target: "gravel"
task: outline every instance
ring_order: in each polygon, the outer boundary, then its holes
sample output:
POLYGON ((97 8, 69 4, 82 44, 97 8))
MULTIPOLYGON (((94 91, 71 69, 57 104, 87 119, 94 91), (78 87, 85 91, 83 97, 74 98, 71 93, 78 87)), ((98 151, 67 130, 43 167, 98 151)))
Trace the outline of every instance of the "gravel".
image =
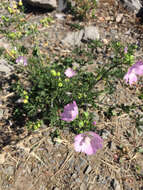
MULTIPOLYGON (((135 123, 124 113, 121 118, 117 118, 113 121, 106 118, 102 115, 105 110, 101 110, 101 113, 95 112, 95 121, 98 122, 96 127, 97 131, 102 131, 102 137, 105 142, 104 149, 93 156, 87 156, 82 153, 71 152, 73 148, 71 144, 74 136, 67 130, 63 130, 62 136, 66 139, 67 136, 71 140, 66 144, 58 144, 54 145, 49 136, 49 135, 52 130, 46 129, 46 125, 41 127, 37 132, 33 132, 29 140, 27 129, 24 130, 25 134, 20 134, 16 131, 13 135, 13 130, 10 126, 5 124, 1 126, 1 135, 11 138, 17 135, 17 138, 12 146, 9 144, 3 147, 3 151, 7 154, 4 157, 4 162, 1 166, 0 177, 0 189, 9 190, 23 190, 27 189, 34 190, 67 190, 71 188, 73 190, 93 190, 98 189, 98 184, 100 189, 109 190, 118 190, 122 189, 122 185, 124 190, 141 189, 142 185, 137 182, 142 180, 137 173, 135 168, 128 168, 128 175, 134 177, 130 180, 134 183, 126 185, 124 179, 121 184, 114 176, 119 175, 121 180, 125 178, 127 174, 125 169, 124 162, 131 162, 134 167, 137 164, 132 157, 126 160, 127 153, 117 149, 120 144, 124 144, 128 140, 129 153, 135 155, 135 150, 136 142, 140 142, 137 140, 143 137, 138 138, 137 134, 132 133, 136 136, 135 140, 131 132, 131 138, 125 136, 125 131, 135 132, 135 123), (118 153, 124 161, 121 163, 116 163, 113 159, 113 155, 118 153), (111 147, 108 146, 108 142, 111 142, 111 147), (32 152, 26 151, 28 147, 31 151, 32 152), (37 146, 32 147, 36 142, 37 146), (118 168, 123 170, 118 170, 118 168)), ((117 7, 104 6, 104 2, 101 7, 97 9, 95 15, 98 19, 95 20, 99 30, 100 38, 105 40, 103 42, 107 43, 114 39, 120 39, 125 45, 127 42, 136 43, 140 42, 141 47, 138 52, 138 54, 142 54, 142 42, 140 39, 143 33, 137 33, 138 30, 136 24, 132 15, 117 7), (99 18, 103 17, 102 22, 99 18)), ((61 19, 59 24, 57 20, 54 25, 45 29, 49 36, 45 37, 44 31, 41 31, 39 38, 41 45, 40 50, 41 51, 46 50, 47 54, 51 52, 50 47, 56 46, 62 51, 68 49, 59 45, 65 35, 70 29, 65 25, 66 19, 63 22, 61 19), (49 45, 48 49, 44 48, 41 44, 45 41, 48 41, 49 45)), ((103 103, 113 105, 113 103, 126 104, 138 103, 138 100, 134 96, 135 94, 134 89, 128 89, 119 85, 117 88, 117 94, 105 97, 103 103)), ((107 52, 105 48, 96 48, 96 59, 93 68, 96 70, 100 65, 109 64, 108 58, 115 58, 107 52)), ((0 119, 4 118, 4 109, 0 109, 0 119)), ((31 42, 27 39, 26 39, 20 43, 29 44, 30 48, 31 42)), ((31 15, 28 21, 33 18, 36 20, 39 15, 31 15)), ((61 52, 54 52, 58 57, 61 52)), ((7 73, 12 72, 8 66, 7 73)), ((39 18, 46 16, 41 14, 39 18)), ((1 141, 5 141, 5 138, 1 138, 1 141)), ((75 63, 75 64, 78 68, 79 64, 75 63)), ((104 88, 101 84, 99 87, 104 88)), ((0 59, 1 63, 4 59, 0 59)), ((142 125, 138 126, 142 129, 142 125)), ((140 159, 142 162, 142 154, 140 159)), ((137 163, 141 165, 141 161, 137 163)), ((139 160, 137 153, 137 160, 139 160)), ((6 89, 5 93, 8 93, 6 89)), ((2 144, 6 142, 1 142, 2 144)))

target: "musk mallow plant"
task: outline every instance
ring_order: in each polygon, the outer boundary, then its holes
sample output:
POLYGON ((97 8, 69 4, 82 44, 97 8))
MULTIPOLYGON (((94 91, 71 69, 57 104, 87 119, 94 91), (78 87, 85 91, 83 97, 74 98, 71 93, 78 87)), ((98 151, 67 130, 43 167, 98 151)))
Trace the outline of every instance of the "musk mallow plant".
POLYGON ((137 83, 138 77, 143 76, 143 61, 138 61, 130 67, 124 77, 125 82, 128 84, 128 82, 131 87, 132 85, 137 83))
POLYGON ((13 84, 15 90, 17 94, 17 98, 23 99, 24 101, 15 105, 14 110, 15 110, 13 115, 16 120, 20 117, 22 117, 23 124, 27 126, 27 124, 37 120, 41 120, 49 126, 57 126, 61 129, 67 127, 72 131, 77 134, 89 130, 95 129, 95 126, 92 125, 93 121, 92 113, 87 115, 88 109, 88 105, 94 105, 94 100, 96 97, 96 92, 94 91, 95 77, 92 73, 90 73, 78 70, 72 70, 72 65, 64 64, 67 66, 52 63, 47 65, 42 63, 39 57, 32 56, 31 58, 27 59, 27 66, 24 62, 23 57, 18 57, 17 63, 19 62, 26 66, 23 71, 26 76, 23 82, 19 81, 13 84), (26 97, 24 92, 26 91, 26 97))
MULTIPOLYGON (((103 140, 99 135, 92 131, 86 131, 86 132, 76 135, 74 139, 74 147, 75 151, 80 152, 82 152, 88 155, 91 155, 96 154, 97 150, 102 148, 103 146, 103 140)), ((70 122, 74 120, 75 120, 78 115, 78 107, 75 101, 72 102, 74 103, 67 104, 64 108, 64 112, 60 115, 62 120, 67 121, 65 122, 70 122)), ((84 125, 84 122, 82 121, 80 121, 79 126, 80 128, 80 125, 84 125)), ((92 121, 94 122, 92 123, 95 127, 96 124, 96 121, 92 121)), ((85 115, 88 116, 87 112, 85 115)))

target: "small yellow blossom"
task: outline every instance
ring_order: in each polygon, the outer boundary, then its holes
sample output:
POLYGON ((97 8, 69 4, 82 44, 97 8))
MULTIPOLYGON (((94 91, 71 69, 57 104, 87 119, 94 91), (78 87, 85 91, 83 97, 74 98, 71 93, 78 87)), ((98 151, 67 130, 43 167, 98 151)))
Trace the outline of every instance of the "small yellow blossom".
POLYGON ((24 90, 23 93, 25 95, 29 94, 27 92, 27 91, 24 90))
POLYGON ((8 10, 10 14, 14 13, 14 10, 12 8, 8 7, 8 10))
POLYGON ((27 99, 28 101, 29 98, 28 94, 27 96, 26 94, 25 99, 27 99))
POLYGON ((23 5, 22 0, 19 0, 19 1, 18 5, 21 6, 23 5))
POLYGON ((64 85, 62 83, 58 83, 58 86, 61 87, 64 85))
POLYGON ((79 92, 78 98, 81 99, 82 98, 82 94, 80 93, 79 92))
POLYGON ((24 104, 28 103, 28 100, 26 99, 24 99, 23 103, 24 101, 24 104))
POLYGON ((57 76, 60 76, 61 75, 60 72, 57 72, 57 76))
POLYGON ((19 37, 23 36, 22 35, 22 34, 19 30, 17 33, 18 38, 19 37))
POLYGON ((38 129, 41 125, 39 122, 37 125, 38 129))
POLYGON ((13 4, 13 8, 16 9, 17 9, 17 5, 15 4, 13 4))
POLYGON ((11 52, 12 55, 16 55, 16 50, 12 49, 11 52))
POLYGON ((38 127, 39 126, 35 125, 33 127, 34 130, 38 129, 38 127))
POLYGON ((54 76, 56 76, 56 74, 57 74, 55 70, 51 70, 51 74, 54 76))

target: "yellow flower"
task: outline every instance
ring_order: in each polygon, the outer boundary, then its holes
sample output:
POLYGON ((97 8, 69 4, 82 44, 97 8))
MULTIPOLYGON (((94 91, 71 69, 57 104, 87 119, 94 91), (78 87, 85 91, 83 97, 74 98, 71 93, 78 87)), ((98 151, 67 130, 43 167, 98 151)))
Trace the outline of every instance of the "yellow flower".
POLYGON ((25 95, 29 94, 27 92, 27 91, 24 90, 23 93, 25 95))
POLYGON ((11 53, 12 55, 16 55, 16 51, 13 49, 12 48, 11 53))
POLYGON ((23 36, 22 35, 22 34, 19 30, 17 33, 18 38, 19 37, 23 36))
POLYGON ((29 98, 28 94, 27 96, 26 94, 25 99, 27 99, 28 101, 29 98))
POLYGON ((55 70, 51 70, 51 74, 54 76, 56 76, 56 74, 57 74, 55 70))
POLYGON ((18 5, 21 6, 23 5, 22 0, 19 0, 19 1, 18 5))
POLYGON ((10 14, 14 13, 14 10, 12 8, 8 7, 8 10, 10 14))
POLYGON ((79 92, 78 98, 81 99, 82 98, 82 94, 80 93, 79 92))
POLYGON ((60 76, 61 75, 60 72, 57 72, 57 76, 60 76))
POLYGON ((17 5, 15 3, 13 6, 14 9, 17 9, 17 5))
POLYGON ((36 125, 34 125, 33 128, 35 130, 39 127, 36 125))
POLYGON ((28 103, 28 100, 26 99, 24 99, 23 103, 24 101, 24 104, 28 103))
POLYGON ((61 87, 64 85, 62 83, 58 83, 58 86, 61 87))
POLYGON ((39 122, 37 125, 38 129, 41 125, 39 122))

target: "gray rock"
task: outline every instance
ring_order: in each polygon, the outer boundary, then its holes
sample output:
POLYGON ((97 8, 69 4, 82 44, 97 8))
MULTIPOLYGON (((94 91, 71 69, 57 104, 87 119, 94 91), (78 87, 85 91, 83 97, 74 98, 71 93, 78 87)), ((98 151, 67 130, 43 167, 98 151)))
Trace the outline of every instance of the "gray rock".
POLYGON ((34 144, 39 141, 39 138, 37 137, 30 139, 30 143, 33 144, 34 144))
POLYGON ((70 159, 69 162, 69 167, 71 167, 72 168, 74 164, 75 160, 74 159, 70 159))
POLYGON ((75 168, 76 171, 79 172, 80 172, 81 168, 80 169, 80 165, 76 165, 75 168))
POLYGON ((84 158, 80 157, 79 159, 79 163, 80 167, 84 167, 83 166, 85 167, 87 164, 87 162, 84 158))
POLYGON ((9 165, 10 166, 7 166, 4 170, 5 173, 9 176, 15 175, 14 174, 14 167, 9 165))
POLYGON ((67 7, 67 0, 58 0, 58 6, 57 10, 60 11, 64 11, 67 7))
POLYGON ((9 65, 5 59, 0 59, 0 75, 1 73, 5 75, 5 76, 9 76, 12 72, 14 69, 11 65, 9 65))
POLYGON ((141 2, 140 0, 120 0, 124 5, 124 6, 128 8, 134 12, 136 12, 137 13, 141 8, 142 7, 141 2))
POLYGON ((57 8, 58 4, 57 6, 57 1, 55 0, 25 0, 26 2, 27 3, 35 7, 40 7, 46 9, 53 9, 57 8))
POLYGON ((74 182, 81 183, 81 179, 79 178, 78 178, 74 180, 76 181, 74 182))
POLYGON ((122 18, 123 18, 123 14, 118 14, 116 18, 116 22, 118 23, 121 22, 122 18))
POLYGON ((99 32, 96 26, 86 26, 84 29, 84 34, 82 39, 85 40, 99 40, 100 37, 99 32))
POLYGON ((80 46, 82 37, 83 37, 84 31, 82 30, 75 32, 69 32, 66 37, 62 40, 62 43, 66 46, 70 47, 71 46, 80 46))
POLYGON ((79 31, 73 32, 69 32, 65 38, 61 41, 64 45, 69 47, 72 46, 80 46, 82 43, 82 41, 94 40, 98 40, 100 37, 97 27, 93 26, 86 26, 85 28, 79 31))
POLYGON ((75 178, 73 179, 77 178, 77 174, 75 173, 73 173, 72 178, 75 178))
POLYGON ((55 16, 58 20, 65 20, 66 16, 64 13, 56 13, 55 16))
POLYGON ((45 136, 49 136, 50 132, 49 134, 49 131, 46 131, 42 132, 42 135, 45 136))

